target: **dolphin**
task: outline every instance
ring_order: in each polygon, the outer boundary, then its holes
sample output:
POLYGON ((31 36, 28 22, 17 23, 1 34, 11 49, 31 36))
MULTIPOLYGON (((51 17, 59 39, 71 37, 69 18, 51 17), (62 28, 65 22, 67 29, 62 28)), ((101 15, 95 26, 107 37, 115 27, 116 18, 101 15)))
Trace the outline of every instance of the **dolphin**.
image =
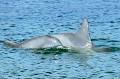
POLYGON ((49 35, 34 37, 30 39, 28 39, 20 43, 18 43, 11 41, 8 40, 4 41, 0 41, 7 45, 12 47, 19 48, 50 48, 55 47, 68 48, 72 49, 73 48, 81 49, 82 48, 92 48, 93 45, 92 44, 90 36, 89 29, 88 19, 86 18, 84 18, 82 23, 81 26, 80 30, 76 32, 70 33, 63 33, 59 34, 49 35))

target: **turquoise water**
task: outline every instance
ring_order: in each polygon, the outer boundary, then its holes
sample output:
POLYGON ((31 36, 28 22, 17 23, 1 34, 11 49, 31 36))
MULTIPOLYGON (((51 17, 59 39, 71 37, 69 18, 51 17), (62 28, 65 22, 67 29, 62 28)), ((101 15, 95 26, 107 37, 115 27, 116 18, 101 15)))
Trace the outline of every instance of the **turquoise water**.
POLYGON ((95 52, 78 52, 63 50, 58 50, 52 51, 54 50, 43 51, 39 50, 17 49, 9 48, 2 44, 0 44, 0 79, 120 79, 120 13, 120 1, 118 0, 0 0, 0 40, 10 39, 19 42, 23 40, 28 39, 35 36, 39 36, 53 34, 68 32, 74 32, 79 30, 80 28, 80 24, 82 21, 83 17, 88 17, 90 25, 90 30, 91 36, 93 43, 99 47, 106 47, 111 51, 95 52))

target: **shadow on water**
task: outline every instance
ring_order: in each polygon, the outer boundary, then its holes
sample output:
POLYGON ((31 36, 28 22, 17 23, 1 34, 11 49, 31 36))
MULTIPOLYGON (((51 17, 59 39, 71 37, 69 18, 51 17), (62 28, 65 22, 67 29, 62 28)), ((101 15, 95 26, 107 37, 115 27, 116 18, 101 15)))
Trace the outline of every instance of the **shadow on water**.
POLYGON ((33 49, 32 52, 33 53, 40 55, 44 56, 42 57, 47 57, 48 58, 52 56, 52 57, 59 56, 61 57, 59 58, 71 59, 79 61, 79 63, 84 63, 84 66, 87 61, 88 59, 89 61, 89 57, 92 55, 91 51, 86 51, 88 50, 82 51, 80 51, 76 50, 78 51, 69 49, 65 48, 67 49, 63 48, 50 48, 48 49, 33 49))
POLYGON ((120 47, 116 47, 108 46, 104 47, 106 46, 98 46, 92 49, 97 52, 115 52, 120 51, 120 47))
POLYGON ((42 48, 40 49, 32 49, 33 51, 33 53, 40 54, 56 54, 69 53, 73 54, 71 53, 75 54, 73 53, 79 53, 79 54, 87 52, 86 53, 90 52, 89 53, 92 51, 91 50, 79 49, 75 49, 61 48, 42 48))
POLYGON ((82 49, 78 50, 74 50, 65 48, 51 48, 37 49, 33 49, 33 53, 39 54, 43 53, 41 54, 52 54, 50 53, 55 54, 60 54, 69 52, 70 53, 83 53, 88 52, 86 53, 90 52, 89 53, 94 52, 98 53, 96 52, 102 52, 100 53, 105 52, 115 52, 120 51, 120 47, 116 47, 103 45, 95 45, 97 46, 93 47, 93 49, 89 50, 82 49))
POLYGON ((116 45, 115 46, 111 46, 111 43, 118 43, 116 44, 120 43, 120 41, 116 40, 112 40, 104 38, 100 38, 96 39, 92 39, 93 42, 103 42, 104 44, 103 46, 103 44, 101 45, 95 45, 93 48, 94 51, 99 52, 115 52, 120 51, 120 47, 116 45), (106 45, 105 44, 109 44, 110 42, 110 45, 106 45))
POLYGON ((101 46, 95 46, 97 47, 92 49, 94 50, 76 50, 78 51, 69 49, 56 48, 42 49, 33 49, 32 52, 33 53, 41 55, 42 53, 43 57, 46 56, 44 57, 48 56, 49 59, 49 55, 50 56, 54 57, 55 55, 60 56, 64 54, 65 55, 70 58, 77 59, 80 63, 84 63, 84 65, 87 61, 87 59, 88 61, 90 57, 96 53, 104 53, 108 54, 114 52, 120 51, 120 47, 115 47, 101 46))
POLYGON ((69 52, 69 50, 67 49, 62 48, 64 49, 61 48, 42 48, 40 49, 33 49, 33 52, 37 54, 42 54, 40 53, 45 54, 52 54, 50 53, 55 54, 61 54, 63 52, 69 52))

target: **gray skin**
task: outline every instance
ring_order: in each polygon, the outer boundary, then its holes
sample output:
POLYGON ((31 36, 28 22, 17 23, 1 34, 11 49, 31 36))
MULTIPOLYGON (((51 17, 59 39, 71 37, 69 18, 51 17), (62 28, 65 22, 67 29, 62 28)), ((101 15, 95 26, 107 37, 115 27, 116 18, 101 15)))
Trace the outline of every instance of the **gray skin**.
POLYGON ((3 42, 5 43, 5 44, 11 47, 18 48, 46 48, 57 47, 62 46, 62 44, 57 38, 46 35, 45 36, 41 36, 32 38, 24 41, 20 43, 16 43, 8 40, 3 42))
POLYGON ((77 49, 82 48, 92 48, 92 44, 89 33, 89 29, 88 20, 86 18, 82 21, 84 22, 82 23, 80 31, 73 33, 66 33, 51 35, 47 36, 49 35, 35 37, 24 41, 21 43, 17 43, 10 41, 6 40, 8 41, 4 41, 4 43, 12 47, 21 48, 45 48, 58 47, 62 47, 62 48, 66 47, 71 49, 72 48, 79 48, 77 49))
POLYGON ((20 47, 23 48, 47 48, 56 47, 63 46, 61 42, 56 38, 48 35, 44 35, 46 36, 41 36, 30 39, 25 41, 21 43, 20 47))

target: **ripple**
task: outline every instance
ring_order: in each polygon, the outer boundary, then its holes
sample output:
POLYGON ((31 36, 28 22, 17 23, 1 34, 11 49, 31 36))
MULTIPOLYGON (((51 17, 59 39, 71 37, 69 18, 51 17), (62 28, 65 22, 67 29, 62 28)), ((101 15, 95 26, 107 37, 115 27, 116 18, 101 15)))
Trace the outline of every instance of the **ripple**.
POLYGON ((110 73, 111 74, 116 73, 112 71, 108 71, 104 73, 110 73))
POLYGON ((12 24, 8 27, 16 27, 16 24, 12 24))
POLYGON ((120 41, 116 40, 109 40, 106 42, 119 42, 120 44, 120 41))
POLYGON ((34 73, 29 76, 36 76, 41 74, 38 73, 34 73))
MULTIPOLYGON (((67 76, 66 75, 65 75, 58 76, 62 79, 67 78, 67 76)), ((77 79, 75 78, 70 78, 73 79, 77 79)))
POLYGON ((44 72, 48 74, 52 74, 52 72, 44 72))
POLYGON ((19 17, 15 19, 23 20, 25 18, 21 17, 19 17))
POLYGON ((109 40, 105 38, 98 38, 96 39, 90 39, 93 41, 103 41, 101 40, 105 41, 103 40, 109 40))

